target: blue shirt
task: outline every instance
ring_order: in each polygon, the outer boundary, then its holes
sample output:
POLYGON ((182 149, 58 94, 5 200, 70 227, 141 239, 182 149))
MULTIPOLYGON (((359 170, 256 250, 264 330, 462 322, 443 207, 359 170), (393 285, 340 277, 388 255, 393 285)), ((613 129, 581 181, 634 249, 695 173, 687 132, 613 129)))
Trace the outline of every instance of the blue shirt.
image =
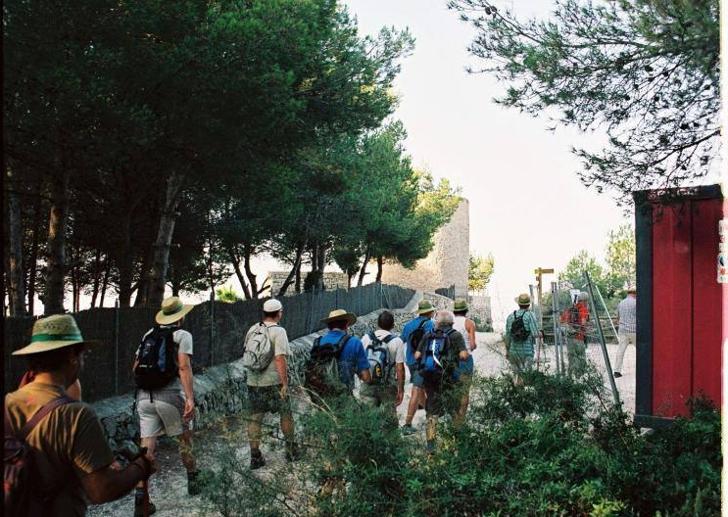
MULTIPOLYGON (((339 372, 341 381, 351 389, 354 387, 354 377, 358 372, 369 369, 369 363, 367 354, 360 339, 355 336, 351 336, 346 343, 339 357, 339 372)), ((346 332, 338 329, 332 329, 321 337, 320 344, 333 344, 338 343, 346 332)))
POLYGON ((411 333, 418 328, 422 321, 427 321, 423 326, 424 333, 433 332, 434 330, 434 323, 431 318, 428 318, 424 316, 418 316, 407 323, 404 327, 400 337, 406 343, 406 362, 409 366, 415 364, 414 353, 418 343, 413 343, 414 349, 408 343, 411 333))

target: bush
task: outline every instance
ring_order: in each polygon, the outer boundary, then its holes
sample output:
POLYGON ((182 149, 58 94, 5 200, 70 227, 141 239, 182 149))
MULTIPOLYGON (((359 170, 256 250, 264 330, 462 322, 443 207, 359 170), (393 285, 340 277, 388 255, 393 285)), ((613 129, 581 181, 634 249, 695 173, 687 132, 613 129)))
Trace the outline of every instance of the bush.
POLYGON ((402 438, 393 415, 383 410, 364 406, 351 399, 338 401, 327 410, 310 412, 301 420, 301 441, 307 445, 308 458, 293 475, 290 468, 266 477, 271 481, 240 482, 240 478, 255 477, 230 461, 230 472, 217 485, 225 487, 225 496, 254 507, 259 515, 288 514, 291 507, 300 515, 595 515, 717 515, 720 510, 720 419, 717 410, 703 401, 693 402, 691 419, 677 419, 672 427, 644 434, 632 425, 629 415, 610 404, 601 377, 591 372, 579 380, 533 372, 524 376, 524 386, 515 386, 511 376, 477 379, 471 394, 471 406, 466 424, 456 431, 446 417, 440 420, 436 451, 428 455, 420 438, 402 438), (335 479, 337 489, 331 495, 318 493, 319 487, 335 479))

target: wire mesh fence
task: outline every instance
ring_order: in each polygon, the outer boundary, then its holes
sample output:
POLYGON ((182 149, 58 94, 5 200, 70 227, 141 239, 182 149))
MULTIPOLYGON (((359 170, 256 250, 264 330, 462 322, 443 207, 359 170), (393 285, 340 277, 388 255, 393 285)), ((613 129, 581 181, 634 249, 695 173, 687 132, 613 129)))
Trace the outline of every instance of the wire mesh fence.
MULTIPOLYGON (((101 345, 93 349, 87 359, 81 378, 85 400, 93 401, 125 393, 133 389, 132 361, 142 335, 151 328, 157 310, 150 308, 98 308, 79 312, 74 315, 85 339, 101 341, 101 345)), ((250 300, 233 303, 207 302, 199 304, 186 316, 184 328, 192 333, 194 341, 193 367, 198 371, 203 368, 236 360, 241 356, 243 339, 249 327, 260 319, 264 300, 250 300)), ((375 283, 357 288, 305 293, 283 298, 284 316, 281 324, 286 328, 290 340, 300 337, 324 328, 320 321, 334 308, 342 308, 360 315, 382 308, 400 308, 405 306, 414 294, 413 290, 391 285, 375 283)), ((25 370, 26 365, 22 358, 11 357, 11 353, 29 342, 34 318, 4 318, 4 385, 5 393, 14 389, 25 370)))

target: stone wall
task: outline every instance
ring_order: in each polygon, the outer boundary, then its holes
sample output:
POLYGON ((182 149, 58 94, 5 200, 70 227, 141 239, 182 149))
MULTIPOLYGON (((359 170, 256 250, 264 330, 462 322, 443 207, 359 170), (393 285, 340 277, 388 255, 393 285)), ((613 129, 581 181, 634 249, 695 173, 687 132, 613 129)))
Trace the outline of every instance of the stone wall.
MULTIPOLYGON (((324 286, 325 290, 344 289, 348 289, 348 278, 346 274, 341 272, 324 272, 324 286)), ((277 294, 288 276, 289 272, 269 272, 268 276, 265 281, 270 287, 270 292, 277 294)), ((309 272, 301 272, 301 285, 302 287, 309 272)), ((287 291, 290 296, 296 293, 290 286, 287 291)))
POLYGON ((438 288, 455 286, 455 297, 467 297, 467 287, 470 249, 469 244, 469 201, 463 198, 460 204, 448 223, 438 230, 434 237, 434 247, 427 257, 417 262, 414 269, 407 269, 398 264, 385 264, 383 271, 383 283, 392 283, 413 289, 425 291, 433 291, 438 288))

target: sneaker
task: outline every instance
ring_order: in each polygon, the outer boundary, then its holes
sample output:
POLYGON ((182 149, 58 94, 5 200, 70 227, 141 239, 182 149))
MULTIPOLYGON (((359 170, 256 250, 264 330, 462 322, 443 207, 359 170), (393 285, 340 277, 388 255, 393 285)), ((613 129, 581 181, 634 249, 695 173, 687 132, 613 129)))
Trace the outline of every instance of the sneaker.
POLYGON ((193 496, 199 495, 201 491, 200 482, 198 478, 200 472, 197 470, 193 472, 187 472, 188 486, 188 495, 193 496))
POLYGON ((614 372, 614 376, 615 378, 619 378, 623 376, 622 375, 620 372, 614 372))
POLYGON ((255 470, 259 468, 264 467, 266 463, 259 449, 256 451, 251 451, 251 457, 250 466, 251 470, 255 470))
POLYGON ((302 456, 300 449, 295 445, 294 445, 289 448, 287 448, 286 453, 286 460, 289 462, 294 462, 300 460, 302 456))
POLYGON ((401 427, 401 430, 402 434, 406 436, 411 435, 416 433, 416 429, 410 424, 406 424, 401 427))

